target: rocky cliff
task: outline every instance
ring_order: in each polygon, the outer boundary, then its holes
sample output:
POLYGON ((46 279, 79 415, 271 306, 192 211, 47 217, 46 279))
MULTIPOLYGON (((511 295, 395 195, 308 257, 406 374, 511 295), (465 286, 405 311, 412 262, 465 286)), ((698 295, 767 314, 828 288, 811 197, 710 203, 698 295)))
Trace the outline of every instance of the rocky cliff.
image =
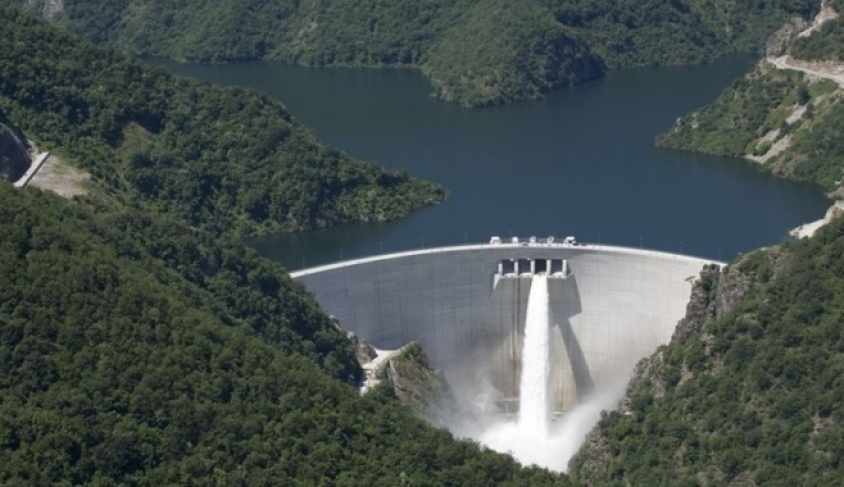
POLYGON ((399 354, 390 360, 386 372, 397 398, 411 409, 424 416, 435 424, 442 426, 442 421, 448 416, 448 412, 454 409, 456 403, 450 390, 442 376, 435 370, 430 367, 427 356, 421 346, 417 342, 412 342, 399 354))
POLYGON ((31 162, 28 143, 22 133, 11 125, 0 111, 0 177, 8 181, 15 181, 21 177, 29 167, 31 162))
POLYGON ((430 366, 426 353, 417 342, 410 342, 398 350, 390 351, 377 351, 366 342, 359 339, 353 334, 349 335, 358 360, 365 372, 365 380, 361 389, 364 394, 386 383, 389 390, 400 402, 435 425, 441 427, 446 426, 446 421, 455 416, 457 411, 457 404, 447 384, 441 374, 430 366))

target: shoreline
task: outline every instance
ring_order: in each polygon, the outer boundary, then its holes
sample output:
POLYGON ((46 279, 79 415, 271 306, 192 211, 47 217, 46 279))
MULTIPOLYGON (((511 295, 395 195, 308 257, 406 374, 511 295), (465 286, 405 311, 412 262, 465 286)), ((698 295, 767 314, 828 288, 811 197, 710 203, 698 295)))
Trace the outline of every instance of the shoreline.
POLYGON ((815 234, 815 232, 829 223, 835 218, 844 213, 844 200, 836 200, 833 205, 829 207, 823 218, 807 223, 801 225, 790 230, 788 234, 797 239, 810 238, 815 234))

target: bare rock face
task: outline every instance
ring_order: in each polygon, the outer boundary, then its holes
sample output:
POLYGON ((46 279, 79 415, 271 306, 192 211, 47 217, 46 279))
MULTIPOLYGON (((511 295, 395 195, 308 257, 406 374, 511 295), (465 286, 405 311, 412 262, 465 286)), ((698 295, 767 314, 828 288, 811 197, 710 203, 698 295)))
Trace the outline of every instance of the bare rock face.
POLYGON ((715 265, 708 265, 701 271, 699 279, 694 285, 684 318, 680 320, 672 337, 671 343, 681 343, 700 332, 706 322, 711 319, 719 318, 728 313, 743 299, 750 287, 750 280, 748 276, 739 270, 739 266, 735 265, 727 266, 723 272, 715 265))
POLYGON ((714 304, 714 314, 715 318, 719 318, 733 310, 736 305, 742 301, 750 288, 750 279, 748 275, 740 271, 738 266, 733 265, 727 267, 721 276, 714 304))
POLYGON ((717 265, 708 265, 701 271, 699 280, 694 284, 689 302, 687 306, 685 317, 679 322, 672 337, 671 343, 679 343, 683 342, 700 331, 707 320, 715 315, 714 304, 716 288, 720 274, 720 270, 717 265))
POLYGON ((402 352, 389 360, 389 364, 386 371, 396 396, 403 404, 428 419, 436 425, 448 415, 444 413, 454 409, 456 404, 452 394, 446 383, 439 373, 430 367, 427 356, 421 346, 417 342, 412 342, 403 348, 402 352))
POLYGON ((0 112, 0 177, 8 181, 14 182, 24 175, 32 162, 30 156, 26 139, 19 131, 4 123, 4 118, 0 112))
POLYGON ((52 20, 55 16, 62 12, 64 7, 64 0, 46 0, 43 7, 42 14, 44 18, 48 20, 52 20))
POLYGON ((376 358, 377 353, 373 347, 368 342, 361 340, 357 336, 350 332, 349 337, 358 363, 362 366, 370 362, 376 358))
POLYGON ((801 32, 810 27, 812 25, 806 20, 799 17, 795 17, 770 36, 766 44, 766 56, 771 57, 777 57, 784 54, 801 32))

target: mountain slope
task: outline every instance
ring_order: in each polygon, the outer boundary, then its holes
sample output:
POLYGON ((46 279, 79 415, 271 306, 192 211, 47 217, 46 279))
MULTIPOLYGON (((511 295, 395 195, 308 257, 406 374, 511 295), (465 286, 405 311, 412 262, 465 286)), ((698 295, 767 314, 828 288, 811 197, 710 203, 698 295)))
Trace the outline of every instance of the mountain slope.
MULTIPOLYGON (((787 178, 817 183, 835 195, 841 196, 844 173, 844 146, 839 136, 844 130, 844 76, 839 73, 844 67, 835 57, 807 61, 795 57, 797 53, 805 53, 806 45, 834 45, 835 28, 826 28, 841 21, 833 20, 803 37, 797 37, 787 48, 791 50, 783 57, 771 56, 745 77, 737 81, 712 104, 684 117, 668 132, 659 136, 655 142, 661 146, 729 156, 746 157, 759 163, 761 168, 787 178)), ((823 55, 835 56, 830 52, 823 55)))
POLYGON ((690 0, 652 0, 648 2, 593 0, 528 0, 517 5, 497 0, 354 1, 348 0, 315 0, 307 2, 252 0, 202 0, 194 3, 177 0, 62 0, 16 0, 60 24, 99 43, 110 43, 141 55, 163 56, 192 61, 233 61, 249 59, 272 59, 308 65, 418 66, 430 77, 437 95, 470 106, 510 102, 535 97, 551 89, 591 79, 609 67, 705 62, 730 51, 759 49, 766 36, 793 15, 809 18, 817 8, 816 0, 776 0, 760 3, 690 0))
POLYGON ((621 409, 605 415, 572 462, 569 472, 578 480, 591 485, 837 485, 844 473, 844 408, 844 361, 844 334, 841 327, 844 308, 844 219, 838 219, 811 238, 756 252, 739 259, 725 273, 706 280, 697 306, 690 304, 688 318, 703 324, 661 349, 637 368, 638 375, 628 390, 621 409))
POLYGON ((465 16, 465 21, 446 32, 432 48, 429 59, 423 66, 423 71, 431 80, 438 97, 468 106, 508 103, 524 99, 536 98, 556 88, 580 83, 600 76, 605 68, 573 34, 558 24, 548 12, 533 4, 517 4, 503 0, 491 0, 477 3, 465 16))
POLYGON ((567 480, 537 469, 522 469, 511 459, 453 439, 446 431, 432 429, 401 405, 376 392, 364 399, 344 382, 359 371, 347 340, 316 307, 314 301, 278 267, 237 246, 216 243, 206 233, 132 210, 97 213, 51 194, 0 183, 0 278, 4 284, 0 289, 0 480, 1 484, 196 485, 398 485, 569 485, 567 480))
POLYGON ((6 0, 1 0, 0 9, 0 108, 45 149, 56 151, 94 175, 109 196, 170 214, 217 233, 236 231, 244 234, 320 227, 341 222, 383 220, 403 216, 412 209, 440 201, 446 196, 441 187, 350 158, 340 151, 321 145, 313 134, 297 123, 280 103, 264 95, 237 88, 226 88, 178 78, 143 64, 113 50, 97 48, 21 12, 6 0))

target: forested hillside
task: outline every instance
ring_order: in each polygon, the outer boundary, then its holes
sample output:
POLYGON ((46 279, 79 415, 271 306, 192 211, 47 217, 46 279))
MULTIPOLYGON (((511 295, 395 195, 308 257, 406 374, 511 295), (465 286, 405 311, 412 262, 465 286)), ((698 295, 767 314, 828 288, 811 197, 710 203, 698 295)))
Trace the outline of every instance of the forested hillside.
POLYGON ((319 227, 346 221, 386 220, 402 216, 415 208, 441 201, 445 196, 443 189, 400 172, 388 171, 373 164, 356 161, 341 152, 321 145, 312 133, 299 125, 279 102, 258 93, 177 78, 113 50, 98 48, 23 13, 8 0, 0 1, 0 109, 46 149, 56 151, 94 175, 110 198, 173 215, 195 225, 219 233, 237 231, 243 234, 319 227))
POLYGON ((577 29, 586 43, 610 68, 650 65, 698 63, 709 61, 728 52, 760 50, 769 34, 775 31, 788 19, 796 16, 808 18, 819 9, 819 0, 776 0, 768 2, 744 2, 693 0, 666 1, 660 0, 537 0, 548 5, 560 23, 577 29))
POLYGON ((427 61, 423 66, 423 71, 430 79, 439 97, 471 106, 504 103, 537 97, 558 87, 571 85, 599 77, 605 70, 603 65, 575 35, 573 31, 560 25, 542 8, 529 2, 519 3, 506 0, 489 0, 475 4, 465 16, 465 21, 443 35, 434 46, 427 61))
MULTIPOLYGON (((841 198, 841 185, 844 178, 844 141, 840 136, 844 131, 844 90, 836 80, 802 72, 795 69, 778 69, 771 60, 762 62, 748 75, 734 82, 715 102, 680 119, 671 130, 657 138, 657 145, 714 154, 749 158, 759 163, 761 168, 787 178, 817 183, 841 198)), ((841 61, 823 46, 837 46, 836 36, 840 20, 832 20, 808 36, 797 38, 788 52, 788 65, 833 75, 841 61), (815 51, 817 56, 810 62, 798 56, 815 51)))
POLYGON ((799 59, 816 60, 824 61, 831 60, 840 62, 844 61, 844 18, 839 18, 826 23, 821 28, 819 34, 798 39, 790 53, 799 59))
POLYGON ((608 68, 644 65, 704 62, 730 51, 759 49, 767 36, 791 16, 810 17, 818 7, 817 0, 774 0, 769 2, 689 1, 528 0, 517 3, 494 0, 363 0, 319 0, 308 2, 253 0, 203 0, 192 2, 169 0, 62 0, 16 0, 65 27, 101 43, 109 43, 141 55, 170 57, 191 61, 234 61, 250 59, 272 59, 308 65, 393 66, 419 66, 431 79, 436 95, 469 106, 504 103, 538 96, 557 87, 592 79, 608 68))
POLYGON ((537 469, 521 469, 510 457, 482 450, 472 443, 455 441, 446 431, 433 429, 390 397, 387 388, 364 398, 344 382, 353 381, 359 370, 346 338, 319 309, 311 298, 278 267, 235 245, 217 244, 207 233, 133 210, 94 212, 52 194, 0 185, 0 348, 0 485, 84 484, 113 485, 406 485, 568 485, 567 480, 537 469))
POLYGON ((540 469, 523 469, 513 459, 454 439, 447 431, 434 429, 397 401, 387 386, 361 398, 356 388, 361 372, 348 338, 284 269, 237 244, 236 232, 304 228, 347 220, 392 217, 444 196, 438 187, 349 158, 321 145, 274 101, 255 93, 180 80, 114 52, 93 47, 21 13, 5 0, 0 7, 0 120, 9 126, 22 126, 28 137, 96 175, 95 194, 73 201, 31 188, 17 189, 0 179, 0 416, 0 485, 430 485, 566 486, 569 480, 540 469))
POLYGON ((844 219, 840 218, 811 238, 755 252, 731 264, 731 269, 702 281, 698 301, 690 304, 688 317, 703 327, 689 327, 687 335, 678 337, 640 364, 638 377, 628 390, 623 408, 604 416, 570 466, 571 475, 589 485, 760 485, 783 486, 840 484, 844 470, 844 327, 844 219))

